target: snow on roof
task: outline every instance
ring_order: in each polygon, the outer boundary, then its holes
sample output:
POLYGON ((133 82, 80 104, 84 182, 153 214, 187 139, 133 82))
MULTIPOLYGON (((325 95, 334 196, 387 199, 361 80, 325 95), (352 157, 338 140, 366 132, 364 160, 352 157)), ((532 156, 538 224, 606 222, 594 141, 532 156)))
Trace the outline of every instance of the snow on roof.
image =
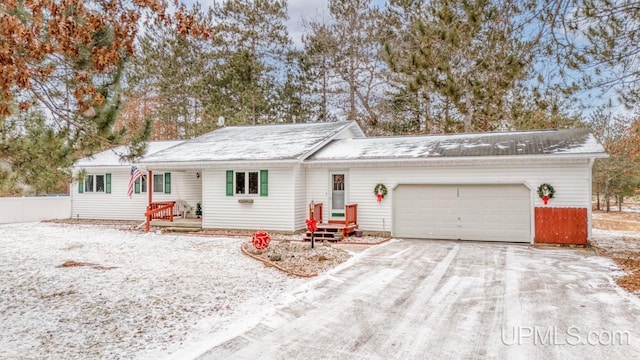
POLYGON ((275 160, 298 159, 326 141, 343 129, 352 124, 351 122, 334 122, 332 123, 321 123, 225 127, 187 141, 180 145, 168 150, 158 152, 139 161, 140 163, 177 162, 255 160, 275 160))
MULTIPOLYGON (((121 160, 121 156, 129 153, 128 147, 123 145, 95 154, 92 156, 80 159, 73 164, 77 167, 92 166, 121 166, 130 165, 130 162, 121 160)), ((185 141, 183 140, 173 140, 169 141, 152 141, 147 144, 146 155, 150 155, 182 143, 185 141)))
POLYGON ((376 137, 356 139, 338 140, 332 142, 309 158, 309 160, 323 161, 328 160, 353 160, 417 158, 431 158, 481 156, 572 154, 605 154, 604 149, 587 129, 568 129, 562 130, 492 133, 444 135, 391 137, 376 137))

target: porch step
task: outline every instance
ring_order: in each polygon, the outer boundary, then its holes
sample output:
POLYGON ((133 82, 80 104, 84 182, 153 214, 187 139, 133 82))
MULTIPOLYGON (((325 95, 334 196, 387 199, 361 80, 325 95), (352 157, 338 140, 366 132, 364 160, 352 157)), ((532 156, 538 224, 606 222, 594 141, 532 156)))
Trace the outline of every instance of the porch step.
MULTIPOLYGON (((326 232, 316 231, 318 232, 314 232, 314 240, 317 241, 334 241, 336 242, 342 240, 343 236, 339 233, 326 232)), ((311 241, 311 232, 306 232, 305 237, 304 236, 303 241, 311 241)))
POLYGON ((172 222, 168 220, 151 220, 151 226, 166 228, 181 228, 198 229, 198 230, 202 229, 202 223, 200 219, 186 219, 174 218, 174 221, 172 222))
POLYGON ((169 232, 178 232, 182 233, 197 232, 202 230, 202 228, 200 227, 167 227, 163 229, 169 232))

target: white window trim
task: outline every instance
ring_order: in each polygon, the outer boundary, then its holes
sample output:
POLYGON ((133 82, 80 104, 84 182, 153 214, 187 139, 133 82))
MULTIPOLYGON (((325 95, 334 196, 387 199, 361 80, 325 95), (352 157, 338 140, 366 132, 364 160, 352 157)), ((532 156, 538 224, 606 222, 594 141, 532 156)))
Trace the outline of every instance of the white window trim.
POLYGON ((234 196, 240 196, 259 197, 261 192, 260 191, 261 183, 260 174, 260 170, 246 170, 242 171, 234 171, 233 178, 233 184, 234 196), (257 193, 253 194, 248 193, 249 185, 249 173, 257 173, 258 178, 257 179, 257 193), (237 186, 237 173, 245 173, 245 193, 240 193, 236 192, 237 186))
POLYGON ((87 174, 83 180, 83 185, 84 193, 105 194, 106 192, 106 177, 107 179, 106 173, 102 173, 98 174, 87 174), (97 185, 97 176, 102 176, 103 178, 103 190, 101 191, 96 191, 97 185), (87 189, 87 184, 86 180, 90 177, 94 178, 93 179, 92 184, 92 189, 90 190, 87 189))
MULTIPOLYGON (((165 180, 165 173, 155 174, 155 173, 151 176, 153 176, 153 193, 156 194, 164 194, 165 180), (161 176, 162 178, 162 190, 160 191, 158 191, 155 185, 155 177, 157 176, 161 176)), ((148 191, 149 184, 148 180, 147 183, 147 189, 148 191)), ((141 194, 142 192, 142 184, 141 186, 141 194)))

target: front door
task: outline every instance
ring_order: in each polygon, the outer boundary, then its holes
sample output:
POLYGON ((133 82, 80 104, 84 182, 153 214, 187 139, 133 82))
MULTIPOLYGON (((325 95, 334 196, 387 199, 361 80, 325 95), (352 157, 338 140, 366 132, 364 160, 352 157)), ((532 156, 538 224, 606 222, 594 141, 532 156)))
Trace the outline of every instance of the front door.
POLYGON ((345 196, 346 198, 345 189, 345 173, 341 172, 339 173, 330 173, 331 214, 330 218, 344 218, 345 214, 345 196))

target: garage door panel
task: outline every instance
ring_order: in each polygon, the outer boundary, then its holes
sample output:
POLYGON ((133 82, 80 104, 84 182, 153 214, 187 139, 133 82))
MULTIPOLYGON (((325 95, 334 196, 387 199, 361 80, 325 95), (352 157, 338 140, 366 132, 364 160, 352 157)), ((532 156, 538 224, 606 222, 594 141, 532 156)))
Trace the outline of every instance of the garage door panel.
POLYGON ((477 240, 490 241, 530 242, 531 237, 530 226, 531 219, 530 190, 523 185, 399 185, 394 192, 394 235, 400 237, 477 240))

